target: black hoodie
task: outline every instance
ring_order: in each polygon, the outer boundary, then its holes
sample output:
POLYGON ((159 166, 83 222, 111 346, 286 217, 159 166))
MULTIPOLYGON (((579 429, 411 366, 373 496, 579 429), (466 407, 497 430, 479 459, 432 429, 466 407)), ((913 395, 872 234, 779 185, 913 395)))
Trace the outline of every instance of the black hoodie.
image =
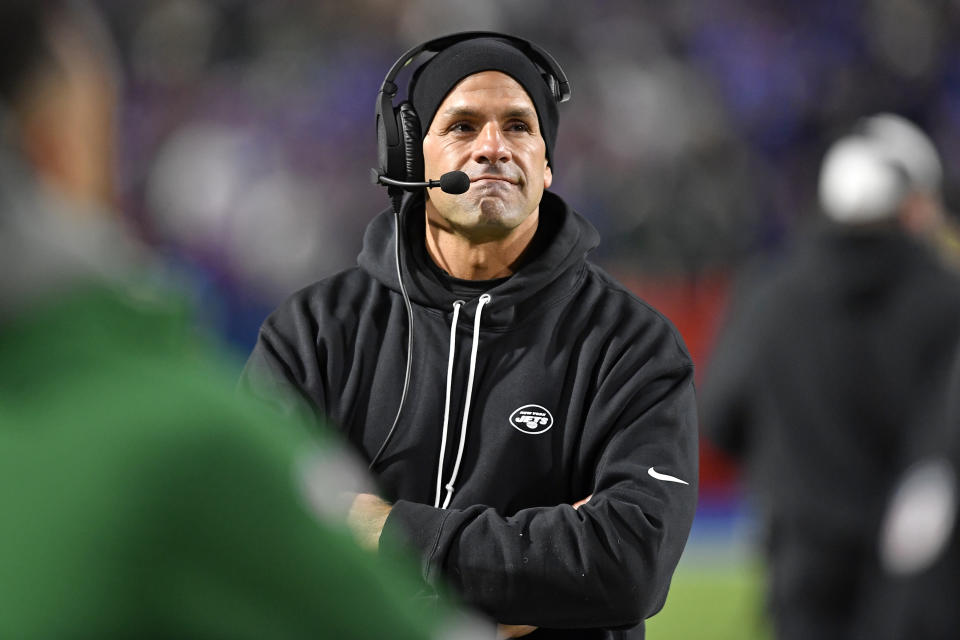
MULTIPOLYGON (((511 278, 493 282, 486 294, 469 298, 431 263, 424 249, 423 197, 406 200, 402 273, 413 307, 413 358, 407 396, 396 432, 374 469, 393 508, 383 531, 404 537, 419 556, 425 580, 452 585, 464 601, 506 624, 526 624, 541 627, 532 637, 568 637, 552 629, 576 629, 575 638, 643 638, 643 620, 660 609, 692 523, 697 495, 697 427, 692 364, 677 332, 662 316, 585 258, 599 240, 594 228, 556 196, 545 191, 540 207, 540 224, 527 261, 511 278), (570 505, 592 495, 578 511, 570 505)), ((377 453, 394 419, 404 386, 408 322, 395 268, 393 215, 386 210, 368 226, 357 267, 298 291, 266 320, 244 374, 244 383, 260 395, 285 395, 289 410, 306 409, 333 422, 369 460, 377 453)))

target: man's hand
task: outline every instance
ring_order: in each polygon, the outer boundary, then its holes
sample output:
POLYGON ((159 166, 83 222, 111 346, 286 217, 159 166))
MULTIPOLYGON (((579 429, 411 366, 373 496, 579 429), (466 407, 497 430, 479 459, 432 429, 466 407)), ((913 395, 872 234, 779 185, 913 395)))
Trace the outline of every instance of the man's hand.
POLYGON ((359 545, 364 548, 373 551, 377 551, 379 546, 379 540, 386 520, 391 510, 392 506, 375 495, 362 493, 357 495, 352 504, 347 517, 347 524, 352 531, 359 545))
POLYGON ((536 630, 537 626, 523 625, 507 625, 499 624, 497 627, 497 639, 502 640, 510 638, 516 638, 524 636, 536 630))
POLYGON ((578 509, 585 504, 592 498, 592 494, 590 495, 589 495, 585 498, 581 500, 576 502, 572 505, 574 509, 578 509))

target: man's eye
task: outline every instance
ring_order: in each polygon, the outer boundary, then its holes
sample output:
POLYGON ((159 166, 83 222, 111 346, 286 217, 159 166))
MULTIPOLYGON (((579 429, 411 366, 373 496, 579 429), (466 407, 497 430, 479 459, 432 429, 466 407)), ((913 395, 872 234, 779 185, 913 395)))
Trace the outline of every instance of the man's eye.
POLYGON ((532 130, 529 125, 523 122, 517 121, 509 124, 507 128, 511 131, 520 131, 524 132, 532 130))
POLYGON ((448 131, 457 132, 468 132, 473 130, 472 126, 468 123, 464 122, 455 123, 448 128, 448 131))

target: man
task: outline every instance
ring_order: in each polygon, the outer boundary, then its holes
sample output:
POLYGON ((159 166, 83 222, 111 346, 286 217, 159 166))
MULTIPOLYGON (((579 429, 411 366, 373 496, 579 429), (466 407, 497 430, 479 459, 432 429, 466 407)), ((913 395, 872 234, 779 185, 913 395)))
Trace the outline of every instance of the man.
POLYGON ((402 204, 400 258, 391 213, 383 212, 367 229, 358 266, 296 293, 264 323, 243 379, 255 392, 286 392, 288 410, 313 412, 335 423, 372 465, 384 493, 357 496, 351 518, 359 538, 375 549, 380 534, 403 536, 418 557, 427 583, 448 582, 464 601, 500 621, 503 635, 532 637, 643 638, 644 620, 662 607, 694 515, 697 481, 697 433, 692 364, 678 334, 664 318, 584 258, 599 240, 592 226, 551 191, 557 123, 557 73, 533 62, 530 44, 504 35, 455 35, 415 73, 403 117, 413 110, 423 129, 414 150, 427 178, 462 171, 470 177, 469 189, 461 195, 419 189, 402 204), (404 294, 409 295, 413 331, 409 380, 405 380, 408 330, 404 294))
POLYGON ((820 176, 820 200, 829 220, 818 227, 736 299, 703 383, 702 414, 708 434, 717 445, 745 462, 762 523, 769 568, 769 602, 778 638, 850 638, 866 587, 877 577, 876 536, 885 500, 915 436, 910 429, 939 401, 960 327, 960 281, 916 235, 927 235, 939 206, 940 163, 932 144, 915 126, 899 116, 884 114, 867 119, 852 133, 836 142, 825 156, 820 176))
POLYGON ((0 637, 29 639, 77 637, 384 638, 478 638, 454 630, 454 618, 444 605, 424 610, 404 596, 417 583, 395 559, 375 559, 357 547, 344 523, 336 494, 364 484, 329 439, 318 440, 296 423, 281 420, 260 405, 237 400, 225 358, 192 334, 179 297, 149 283, 149 260, 109 212, 116 80, 105 30, 87 5, 65 1, 8 0, 0 5, 2 130, 0 145, 0 513, 0 637))

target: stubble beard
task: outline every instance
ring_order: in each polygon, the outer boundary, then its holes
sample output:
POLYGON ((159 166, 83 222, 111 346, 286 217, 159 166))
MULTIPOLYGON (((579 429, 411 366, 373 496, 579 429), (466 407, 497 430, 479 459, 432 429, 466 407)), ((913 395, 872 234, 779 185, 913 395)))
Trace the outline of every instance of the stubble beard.
POLYGON ((508 236, 522 221, 524 217, 518 212, 513 212, 509 209, 508 204, 498 197, 483 195, 467 209, 462 209, 453 225, 463 235, 476 242, 486 242, 499 240, 508 236))
POLYGON ((502 226, 507 218, 507 208, 505 204, 501 199, 493 197, 486 196, 481 198, 476 207, 479 213, 478 218, 478 222, 483 225, 502 226))

